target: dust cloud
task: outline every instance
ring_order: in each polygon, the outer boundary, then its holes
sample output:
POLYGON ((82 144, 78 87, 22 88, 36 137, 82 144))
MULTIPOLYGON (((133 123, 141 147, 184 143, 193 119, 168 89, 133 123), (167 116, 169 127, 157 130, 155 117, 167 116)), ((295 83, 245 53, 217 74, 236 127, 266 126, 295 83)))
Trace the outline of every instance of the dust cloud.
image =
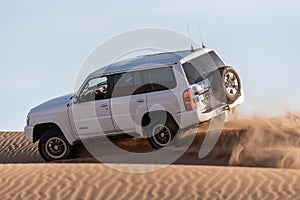
POLYGON ((228 165, 269 167, 288 168, 300 168, 300 116, 292 113, 288 113, 282 117, 274 117, 254 116, 253 118, 245 120, 239 120, 237 119, 233 120, 224 128, 223 133, 230 127, 235 127, 240 130, 239 139, 233 147, 228 165))

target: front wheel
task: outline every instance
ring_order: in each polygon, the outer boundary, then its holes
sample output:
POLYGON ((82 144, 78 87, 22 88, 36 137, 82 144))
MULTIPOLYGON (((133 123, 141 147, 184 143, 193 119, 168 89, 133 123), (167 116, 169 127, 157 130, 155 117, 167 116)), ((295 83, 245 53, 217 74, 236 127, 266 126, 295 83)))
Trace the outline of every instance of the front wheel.
POLYGON ((73 149, 74 147, 70 145, 63 135, 62 135, 60 131, 56 129, 50 129, 44 133, 40 139, 38 146, 38 149, 41 156, 46 162, 50 162, 50 161, 66 159, 70 158, 73 154, 73 149))

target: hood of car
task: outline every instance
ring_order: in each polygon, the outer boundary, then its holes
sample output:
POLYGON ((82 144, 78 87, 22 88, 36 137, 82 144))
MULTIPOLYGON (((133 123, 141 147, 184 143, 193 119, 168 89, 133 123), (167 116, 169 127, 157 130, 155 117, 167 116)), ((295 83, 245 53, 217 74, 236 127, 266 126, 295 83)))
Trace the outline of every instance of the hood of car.
POLYGON ((35 112, 43 110, 49 108, 53 107, 58 105, 65 104, 69 103, 73 95, 72 93, 70 94, 64 95, 53 99, 45 102, 31 109, 31 112, 35 112))

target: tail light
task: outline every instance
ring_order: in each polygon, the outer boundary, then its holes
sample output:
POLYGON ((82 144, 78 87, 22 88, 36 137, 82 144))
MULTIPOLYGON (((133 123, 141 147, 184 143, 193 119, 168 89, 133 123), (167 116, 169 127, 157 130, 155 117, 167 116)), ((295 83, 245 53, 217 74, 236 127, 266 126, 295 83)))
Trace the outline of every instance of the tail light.
POLYGON ((188 112, 188 110, 193 110, 197 107, 196 106, 193 96, 192 91, 191 89, 188 89, 184 91, 183 95, 183 99, 185 107, 185 108, 188 112))

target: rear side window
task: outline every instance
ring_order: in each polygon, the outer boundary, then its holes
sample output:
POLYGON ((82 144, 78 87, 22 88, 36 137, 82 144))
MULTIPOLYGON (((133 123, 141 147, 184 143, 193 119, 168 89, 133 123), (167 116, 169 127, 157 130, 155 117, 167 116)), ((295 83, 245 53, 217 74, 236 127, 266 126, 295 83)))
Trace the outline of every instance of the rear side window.
POLYGON ((162 67, 164 68, 160 68, 145 70, 143 71, 143 75, 147 92, 151 92, 165 90, 171 89, 176 87, 176 82, 174 74, 173 69, 172 67, 162 67))
POLYGON ((111 97, 115 97, 126 96, 145 93, 171 89, 177 86, 175 79, 174 73, 172 67, 164 67, 160 68, 129 72, 121 73, 113 75, 113 79, 114 85, 111 97))
POLYGON ((142 76, 140 71, 137 71, 133 72, 128 72, 116 74, 113 75, 114 84, 114 88, 111 96, 114 97, 126 96, 130 95, 139 94, 145 92, 144 85, 142 80, 142 76))

